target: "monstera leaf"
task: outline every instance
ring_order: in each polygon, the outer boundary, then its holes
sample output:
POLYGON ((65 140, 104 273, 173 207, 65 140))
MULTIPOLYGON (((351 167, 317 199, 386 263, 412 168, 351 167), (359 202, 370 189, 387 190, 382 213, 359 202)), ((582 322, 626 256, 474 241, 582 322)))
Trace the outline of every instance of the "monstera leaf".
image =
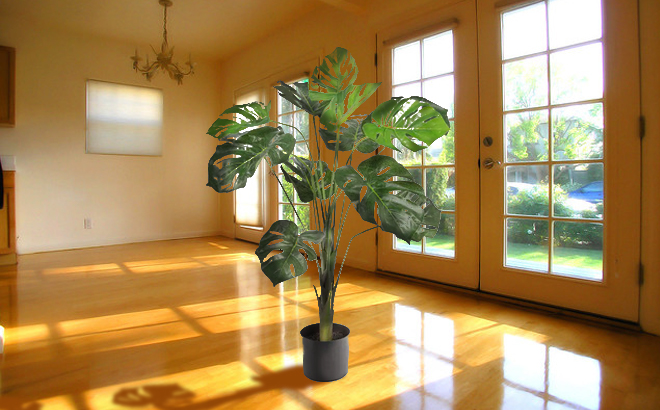
POLYGON ((351 151, 357 143, 355 148, 360 152, 365 153, 369 153, 378 148, 379 144, 363 135, 361 123, 356 119, 351 119, 346 122, 346 126, 341 126, 339 134, 324 129, 320 129, 320 134, 327 148, 334 151, 337 143, 337 138, 339 141, 339 145, 337 148, 338 151, 351 151))
POLYGON ((280 80, 280 85, 276 85, 275 88, 279 91, 279 95, 283 98, 312 115, 319 116, 322 114, 325 104, 318 101, 312 101, 309 96, 309 82, 297 82, 293 84, 293 87, 281 81, 280 80))
POLYGON ((415 182, 413 177, 408 170, 394 159, 388 156, 376 155, 364 161, 358 166, 357 171, 351 166, 340 167, 336 172, 336 179, 339 186, 353 203, 363 220, 376 224, 375 214, 376 206, 382 229, 395 235, 409 244, 411 240, 418 241, 424 236, 431 236, 434 228, 437 232, 441 213, 430 202, 423 207, 427 201, 421 186, 415 182), (366 186, 366 192, 361 199, 361 192, 366 186), (398 180, 392 180, 395 176, 398 180))
POLYGON ((419 151, 426 146, 413 142, 416 140, 428 146, 448 132, 449 128, 449 121, 447 115, 447 110, 421 97, 411 97, 407 98, 395 97, 381 104, 372 112, 363 125, 362 129, 365 135, 379 144, 397 150, 393 143, 394 139, 398 139, 403 146, 413 151, 419 151))
POLYGON ((311 161, 305 158, 293 157, 293 163, 287 162, 281 167, 285 180, 291 183, 298 194, 301 202, 306 203, 318 198, 324 200, 329 198, 335 191, 332 185, 332 177, 333 173, 325 162, 321 161, 311 161), (294 175, 286 171, 285 166, 295 173, 294 175))
POLYGON ((248 178, 253 176, 263 158, 268 157, 272 164, 279 164, 287 161, 295 145, 295 138, 290 134, 286 133, 279 127, 262 127, 247 131, 242 134, 234 134, 221 139, 221 144, 217 146, 216 151, 209 161, 208 168, 208 185, 219 193, 230 192, 245 186, 248 178))
POLYGON ((259 102, 253 102, 248 104, 236 105, 224 111, 221 115, 232 114, 237 114, 236 121, 228 119, 218 118, 209 129, 206 133, 219 139, 226 136, 238 133, 248 128, 261 126, 270 122, 269 116, 270 104, 266 105, 259 102))
POLYGON ((348 51, 342 48, 336 48, 331 54, 327 55, 321 65, 316 67, 312 76, 312 83, 309 88, 309 96, 312 101, 324 102, 325 106, 319 121, 331 132, 335 131, 350 117, 353 112, 376 91, 380 83, 369 83, 361 85, 354 85, 358 72, 355 61, 348 51))
POLYGON ((304 256, 299 250, 305 251, 308 260, 315 260, 317 256, 315 250, 306 242, 320 243, 324 236, 323 232, 313 230, 307 231, 299 235, 297 226, 293 221, 281 220, 275 222, 263 236, 255 253, 260 258, 262 270, 274 285, 287 280, 301 275, 306 272, 308 266, 304 256), (282 252, 265 259, 270 253, 278 250, 282 252))

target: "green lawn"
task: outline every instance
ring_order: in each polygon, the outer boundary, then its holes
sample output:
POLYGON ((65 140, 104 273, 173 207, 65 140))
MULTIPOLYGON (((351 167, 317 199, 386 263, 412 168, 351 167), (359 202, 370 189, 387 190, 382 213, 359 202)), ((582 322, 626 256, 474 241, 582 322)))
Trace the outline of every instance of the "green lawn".
MULTIPOLYGON (((575 267, 587 269, 602 270, 602 251, 599 250, 559 247, 554 249, 554 263, 558 265, 575 267)), ((507 248, 508 254, 508 258, 517 259, 533 262, 547 263, 548 255, 547 257, 548 247, 544 246, 516 243, 509 243, 507 248)), ((449 235, 439 235, 427 241, 427 246, 449 250, 454 250, 454 237, 449 235)))

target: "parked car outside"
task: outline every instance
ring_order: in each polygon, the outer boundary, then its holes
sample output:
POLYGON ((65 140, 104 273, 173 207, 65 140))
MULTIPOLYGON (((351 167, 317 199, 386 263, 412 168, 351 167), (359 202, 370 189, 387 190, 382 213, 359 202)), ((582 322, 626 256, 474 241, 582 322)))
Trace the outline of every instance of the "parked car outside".
POLYGON ((579 188, 568 193, 568 197, 570 198, 583 200, 592 203, 599 203, 603 202, 603 181, 593 181, 579 188))

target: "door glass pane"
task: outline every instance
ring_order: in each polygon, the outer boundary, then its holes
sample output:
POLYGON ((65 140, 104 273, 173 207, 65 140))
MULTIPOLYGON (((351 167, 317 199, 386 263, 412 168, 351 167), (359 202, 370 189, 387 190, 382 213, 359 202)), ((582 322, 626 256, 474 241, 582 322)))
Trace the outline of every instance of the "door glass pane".
POLYGON ((507 204, 506 208, 507 214, 534 216, 547 216, 549 213, 549 206, 548 167, 544 165, 525 165, 521 166, 506 166, 506 190, 507 204))
POLYGON ((451 30, 431 37, 427 38, 422 41, 423 47, 423 76, 426 78, 438 75, 450 73, 454 71, 453 64, 453 35, 451 30))
POLYGON ((546 30, 546 7, 544 3, 538 3, 530 6, 517 9, 503 14, 502 19, 502 55, 503 59, 508 59, 540 52, 546 50, 547 43, 546 30))
POLYGON ((547 110, 538 110, 509 114, 505 116, 505 134, 507 138, 507 162, 548 161, 548 114, 547 110))
POLYGON ((593 219, 603 219, 603 208, 604 190, 603 181, 604 171, 602 163, 591 163, 589 164, 573 164, 555 165, 553 171, 553 178, 555 189, 553 193, 554 215, 558 217, 593 219))
POLYGON ((505 145, 505 201, 506 251, 504 257, 506 266, 527 270, 548 272, 550 243, 553 256, 551 273, 589 280, 602 280, 602 238, 603 223, 589 221, 603 221, 604 197, 604 128, 602 18, 600 0, 548 0, 502 13, 502 98, 505 145), (508 215, 521 215, 529 218, 509 218, 508 215))
POLYGON ((603 159, 603 131, 604 127, 603 116, 603 103, 586 104, 557 108, 552 110, 553 155, 555 159, 603 159))
POLYGON ((536 57, 528 58, 507 63, 503 65, 504 90, 505 98, 505 109, 510 110, 530 108, 538 107, 547 105, 548 101, 547 72, 547 56, 544 55, 536 57))
POLYGON ((549 225, 547 220, 531 219, 521 219, 507 218, 506 227, 506 252, 505 265, 508 267, 520 268, 535 271, 548 272, 548 263, 549 259, 548 246, 548 229, 549 225))
POLYGON ((552 274, 574 277, 584 279, 603 280, 603 225, 599 223, 585 223, 557 221, 554 225, 554 235, 552 265, 552 274))
POLYGON ((588 45, 550 54, 551 93, 553 104, 567 103, 602 98, 603 94, 603 82, 602 43, 588 45))
POLYGON ((392 95, 396 97, 422 96, 447 109, 451 127, 447 135, 437 140, 423 151, 413 152, 403 147, 397 140, 394 145, 400 150, 393 153, 394 158, 408 169, 436 206, 443 209, 441 228, 435 238, 423 238, 421 242, 407 244, 393 236, 394 250, 421 253, 443 257, 453 258, 455 254, 455 214, 456 210, 455 199, 455 167, 452 166, 455 158, 454 133, 454 96, 453 31, 445 31, 393 49, 392 76, 393 80, 392 95))
POLYGON ((423 82, 423 93, 424 97, 448 110, 448 117, 453 118, 454 116, 454 75, 447 75, 441 77, 429 80, 423 82))
POLYGON ((407 82, 420 80, 421 76, 421 56, 420 43, 419 41, 393 49, 393 85, 401 84, 407 82))
POLYGON ((438 208, 444 211, 447 210, 455 210, 455 167, 439 167, 437 168, 426 168, 426 195, 438 208))
POLYGON ((392 95, 394 97, 404 97, 419 96, 421 93, 421 84, 418 82, 413 83, 395 87, 393 88, 392 95))
POLYGON ((425 162, 429 165, 436 165, 453 164, 455 160, 455 152, 454 129, 454 121, 450 121, 450 131, 444 136, 437 140, 426 149, 424 150, 425 154, 425 162))
POLYGON ((549 23, 549 35, 550 47, 553 49, 580 43, 601 38, 602 34, 602 30, 601 7, 600 0, 550 0, 548 5, 549 23))
POLYGON ((445 213, 443 212, 438 232, 435 237, 427 239, 426 244, 425 253, 444 257, 453 258, 455 254, 455 216, 451 213, 445 213))

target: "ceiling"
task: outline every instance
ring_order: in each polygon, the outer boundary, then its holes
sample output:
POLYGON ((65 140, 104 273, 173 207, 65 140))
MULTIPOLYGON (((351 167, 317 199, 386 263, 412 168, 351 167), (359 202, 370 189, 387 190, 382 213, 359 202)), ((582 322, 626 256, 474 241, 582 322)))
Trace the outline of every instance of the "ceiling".
MULTIPOLYGON (((178 55, 191 53, 193 57, 220 60, 263 38, 269 33, 294 21, 309 12, 325 5, 342 9, 349 12, 360 12, 360 4, 365 4, 370 0, 173 0, 173 6, 168 9, 167 27, 169 44, 175 47, 178 55)), ((36 24, 79 34, 97 36, 135 44, 143 54, 152 46, 158 48, 162 40, 163 7, 155 0, 0 0, 0 14, 19 18, 29 24, 36 24)))

